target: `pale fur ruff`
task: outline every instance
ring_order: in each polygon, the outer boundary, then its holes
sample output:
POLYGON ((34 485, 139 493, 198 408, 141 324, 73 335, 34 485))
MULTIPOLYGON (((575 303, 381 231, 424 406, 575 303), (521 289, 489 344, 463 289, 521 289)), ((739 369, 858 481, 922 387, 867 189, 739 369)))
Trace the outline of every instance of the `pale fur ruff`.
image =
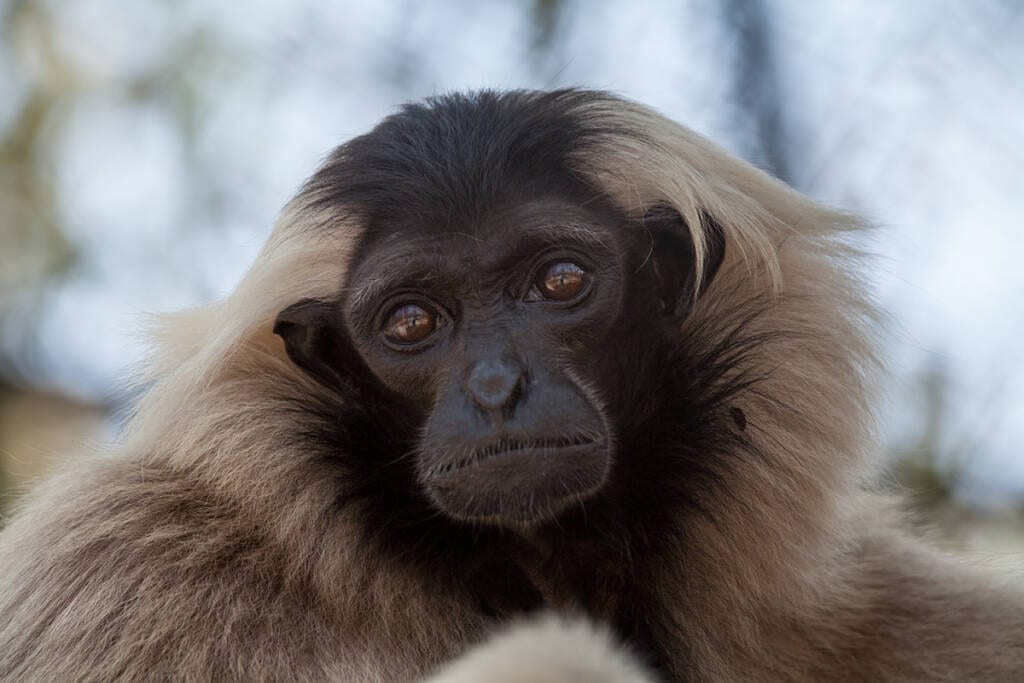
MULTIPOLYGON (((841 561, 849 537, 839 531, 858 526, 848 515, 873 448, 871 420, 866 405, 873 363, 866 322, 873 313, 851 271, 858 257, 844 239, 859 224, 852 217, 820 207, 779 182, 646 107, 607 96, 578 101, 573 116, 622 133, 604 136, 571 159, 576 171, 634 216, 659 203, 673 206, 686 218, 699 252, 703 249, 702 211, 722 225, 727 243, 726 262, 684 324, 714 331, 716 317, 730 318, 734 302, 752 302, 764 310, 749 321, 749 333, 783 331, 788 335, 773 343, 767 366, 741 369, 763 377, 744 401, 748 436, 767 462, 737 471, 729 489, 741 504, 720 507, 714 521, 695 518, 687 533, 686 568, 665 565, 654 579, 670 605, 685 601, 689 621, 670 616, 656 627, 665 642, 687 642, 691 655, 704 672, 742 670, 751 654, 790 613, 813 614, 816 589, 842 573, 841 561)), ((312 400, 326 391, 293 366, 271 330, 276 313, 300 300, 336 298, 363 226, 335 211, 310 209, 310 198, 301 192, 286 208, 261 254, 230 297, 218 305, 169 317, 156 333, 158 348, 146 379, 151 385, 118 450, 146 479, 149 470, 185 473, 223 499, 237 501, 244 519, 287 550, 278 570, 283 580, 315 582, 322 600, 344 612, 375 615, 376 639, 354 649, 369 661, 387 660, 385 653, 397 648, 406 661, 434 667, 479 637, 484 624, 409 569, 362 556, 347 540, 357 534, 358 520, 330 518, 324 502, 334 500, 336 481, 315 465, 301 446, 282 446, 301 417, 293 412, 296 397, 312 400)), ((29 506, 3 537, 8 565, 22 543, 64 543, 57 529, 40 536, 41 521, 64 504, 61 493, 78 487, 75 473, 50 488, 48 499, 29 506)), ((116 496, 108 491, 90 502, 83 493, 64 516, 106 514, 116 496)), ((169 602, 151 608, 165 610, 168 634, 185 606, 169 602)), ((422 671, 397 668, 379 673, 384 680, 422 671)), ((95 653, 112 674, 129 664, 103 660, 95 653)), ((309 648, 329 653, 332 644, 327 637, 309 648)), ((98 597, 78 609, 107 610, 98 597)), ((127 595, 131 574, 121 580, 127 595)), ((62 572, 75 571, 72 558, 62 572)))
MULTIPOLYGON (((850 267, 858 255, 843 238, 863 225, 853 216, 819 206, 767 174, 734 157, 697 134, 642 105, 610 97, 582 102, 573 113, 584 121, 624 131, 621 135, 607 136, 575 158, 575 169, 608 195, 627 213, 640 217, 648 207, 666 203, 679 211, 690 227, 698 254, 703 254, 702 210, 713 217, 724 227, 732 266, 720 289, 735 291, 727 300, 766 290, 778 303, 770 316, 788 330, 800 329, 826 340, 841 339, 834 345, 840 367, 834 368, 835 386, 829 386, 812 366, 802 369, 814 380, 807 387, 810 401, 835 403, 840 424, 861 435, 867 423, 862 372, 873 364, 862 322, 873 314, 850 267)), ((197 378, 210 382, 252 337, 267 334, 278 311, 301 299, 333 299, 344 281, 351 252, 364 228, 335 210, 308 208, 310 198, 301 193, 283 211, 265 247, 233 293, 221 304, 165 316, 152 333, 158 346, 144 379, 161 381, 162 390, 149 392, 163 404, 181 402, 180 392, 192 393, 197 378)), ((142 405, 132 433, 146 440, 146 414, 154 411, 162 424, 168 413, 142 405)), ((699 309, 691 324, 699 324, 699 315, 714 316, 714 310, 699 309)))
MULTIPOLYGON (((699 556, 688 546, 688 571, 714 590, 694 592, 708 604, 694 605, 716 650, 694 653, 703 661, 722 664, 734 656, 715 634, 730 633, 737 649, 757 640, 778 605, 801 611, 808 587, 830 578, 847 538, 839 531, 858 525, 846 513, 859 505, 851 497, 871 465, 874 429, 868 408, 874 364, 873 345, 867 335, 873 312, 854 273, 859 255, 846 239, 863 225, 852 216, 820 206, 775 179, 645 106, 612 98, 584 102, 576 114, 583 120, 625 132, 589 145, 586 154, 575 159, 576 169, 632 216, 658 204, 671 204, 687 221, 700 254, 703 247, 702 210, 717 220, 726 232, 727 262, 685 324, 716 329, 714 318, 735 302, 772 302, 750 325, 748 332, 785 330, 788 336, 765 355, 771 367, 743 369, 765 375, 744 406, 752 439, 772 465, 747 469, 730 487, 744 505, 721 510, 715 522, 696 520, 690 537, 700 537, 699 556), (757 547, 760 555, 737 563, 735 556, 757 547)), ((190 411, 187 420, 167 420, 209 390, 213 401, 230 406, 235 399, 216 388, 220 374, 237 372, 258 354, 273 354, 273 372, 296 374, 277 341, 266 339, 276 312, 303 298, 335 298, 362 227, 331 212, 306 209, 308 198, 301 194, 288 205, 259 258, 226 303, 169 320, 157 360, 158 389, 149 394, 132 429, 132 442, 143 448, 155 439, 181 441, 169 450, 200 466, 208 458, 208 442, 235 408, 190 411)), ((267 462, 267 458, 240 458, 237 469, 267 462)), ((245 451, 257 447, 243 439, 231 446, 245 451)), ((288 479, 284 466, 267 465, 288 479)))

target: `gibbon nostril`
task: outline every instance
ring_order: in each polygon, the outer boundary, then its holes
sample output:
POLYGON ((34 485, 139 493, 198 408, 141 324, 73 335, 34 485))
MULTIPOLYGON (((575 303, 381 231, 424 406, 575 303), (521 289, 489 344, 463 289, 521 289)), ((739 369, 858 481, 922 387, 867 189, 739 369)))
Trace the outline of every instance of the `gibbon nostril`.
POLYGON ((523 372, 521 368, 514 364, 504 360, 486 360, 478 363, 474 366, 467 381, 467 388, 474 401, 481 407, 488 410, 493 410, 507 407, 510 403, 515 401, 520 383, 523 377, 523 372))

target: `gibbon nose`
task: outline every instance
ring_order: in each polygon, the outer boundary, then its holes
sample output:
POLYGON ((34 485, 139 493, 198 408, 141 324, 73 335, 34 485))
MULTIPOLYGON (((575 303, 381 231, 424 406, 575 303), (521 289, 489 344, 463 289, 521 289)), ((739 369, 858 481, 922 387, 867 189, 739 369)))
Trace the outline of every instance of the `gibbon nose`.
POLYGON ((501 359, 479 361, 472 369, 467 380, 467 389, 476 404, 485 410, 494 411, 513 407, 519 396, 524 376, 524 370, 515 363, 501 359))

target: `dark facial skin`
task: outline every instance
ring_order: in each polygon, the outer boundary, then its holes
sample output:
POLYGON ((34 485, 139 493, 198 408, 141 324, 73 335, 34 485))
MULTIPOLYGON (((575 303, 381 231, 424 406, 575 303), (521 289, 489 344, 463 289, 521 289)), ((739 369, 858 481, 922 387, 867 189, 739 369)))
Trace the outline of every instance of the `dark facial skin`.
POLYGON ((344 305, 357 349, 373 373, 390 389, 430 407, 416 461, 418 479, 440 510, 457 519, 526 525, 549 518, 600 489, 608 474, 614 437, 597 397, 585 388, 578 371, 606 339, 621 310, 626 265, 616 251, 612 228, 603 217, 558 200, 544 199, 515 205, 488 214, 473 231, 423 235, 417 225, 397 230, 368 252, 352 272, 352 285, 344 305), (408 321, 421 328, 408 334, 408 321))
POLYGON ((291 358, 326 383, 345 384, 347 376, 361 377, 416 415, 415 480, 435 507, 451 518, 522 529, 542 523, 598 494, 608 481, 620 439, 630 440, 629 430, 647 404, 635 391, 654 382, 659 369, 648 352, 652 339, 668 336, 693 299, 693 253, 686 228, 674 212, 651 213, 642 223, 628 220, 605 202, 554 193, 496 204, 473 221, 427 226, 413 218, 373 234, 358 250, 343 297, 331 306, 300 304, 282 313, 276 331, 284 337, 291 358))

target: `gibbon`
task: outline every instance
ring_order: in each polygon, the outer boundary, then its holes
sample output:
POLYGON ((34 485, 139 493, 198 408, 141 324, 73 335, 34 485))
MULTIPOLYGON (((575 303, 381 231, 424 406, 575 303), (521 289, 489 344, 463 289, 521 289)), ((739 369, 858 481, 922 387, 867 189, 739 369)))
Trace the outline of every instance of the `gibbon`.
POLYGON ((30 496, 0 537, 0 679, 11 680, 97 679, 457 681, 846 680, 1007 680, 1024 678, 1024 592, 924 547, 903 530, 896 505, 870 490, 878 453, 871 412, 876 378, 875 313, 861 283, 856 218, 820 206, 646 107, 600 91, 457 93, 406 106, 331 154, 286 208, 263 251, 231 296, 217 305, 172 316, 158 332, 146 394, 112 455, 74 462, 30 496))

